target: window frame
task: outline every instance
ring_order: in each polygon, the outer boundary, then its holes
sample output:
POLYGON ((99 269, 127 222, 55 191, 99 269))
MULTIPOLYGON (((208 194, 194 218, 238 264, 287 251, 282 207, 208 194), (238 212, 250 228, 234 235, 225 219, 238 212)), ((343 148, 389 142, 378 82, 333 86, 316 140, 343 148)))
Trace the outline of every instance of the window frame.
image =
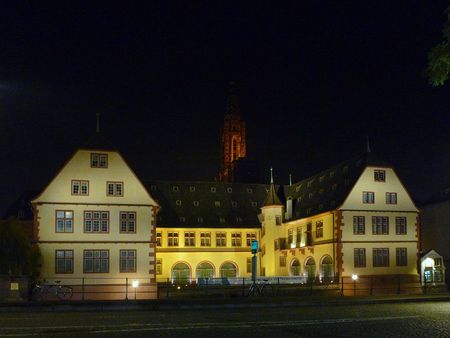
POLYGON ((83 252, 83 273, 87 274, 88 273, 96 274, 105 273, 109 273, 110 269, 110 250, 108 249, 84 249, 83 252), (101 270, 102 265, 101 262, 105 260, 107 261, 107 271, 95 271, 94 270, 95 263, 93 262, 97 259, 99 259, 100 269, 101 270), (92 271, 87 271, 86 268, 86 253, 88 252, 92 252, 92 259, 91 257, 92 263, 92 271), (102 252, 107 252, 107 257, 102 259, 101 254, 102 252), (99 252, 101 256, 97 258, 93 256, 95 252, 99 252))
POLYGON ((196 245, 196 236, 195 231, 184 231, 184 247, 195 247, 196 245))
POLYGON ((106 184, 106 196, 109 197, 123 197, 124 195, 124 182, 122 181, 107 181, 106 184), (113 185, 113 191, 111 195, 110 193, 109 186, 110 184, 113 185), (121 190, 119 195, 119 193, 117 193, 117 186, 121 186, 121 190))
POLYGON ((106 153, 91 153, 90 160, 90 167, 92 168, 107 169, 108 167, 108 154, 106 153), (105 165, 103 166, 99 165, 101 164, 101 157, 106 158, 105 163, 105 165), (93 159, 96 155, 98 158, 97 163, 99 164, 95 165, 93 163, 93 159))
POLYGON ((55 211, 55 233, 73 233, 74 231, 74 210, 64 210, 58 209, 56 210, 55 211), (70 218, 66 218, 66 213, 69 212, 72 214, 71 222, 72 221, 71 227, 71 231, 67 231, 67 220, 70 218), (61 219, 63 220, 64 231, 58 231, 58 220, 61 219), (58 212, 63 212, 64 214, 64 218, 58 218, 58 212))
POLYGON ((389 235, 389 230, 390 226, 389 221, 389 217, 387 216, 372 216, 372 235, 389 235), (373 221, 376 220, 376 222, 373 221), (380 230, 382 231, 377 231, 380 230))
POLYGON ((200 246, 203 247, 211 247, 211 232, 207 231, 203 231, 201 232, 200 233, 200 246))
POLYGON ((73 274, 74 272, 74 250, 72 249, 55 249, 55 264, 54 268, 55 274, 73 274), (64 262, 64 272, 58 271, 58 261, 61 260, 64 262), (70 271, 66 271, 66 261, 70 261, 71 263, 71 269, 70 271), (64 252, 64 257, 62 258, 58 258, 58 252, 64 252), (71 252, 71 257, 67 258, 66 255, 67 252, 71 252))
POLYGON ((323 225, 323 221, 316 221, 315 234, 316 236, 314 237, 319 238, 323 238, 323 230, 324 232, 323 225))
POLYGON ((396 248, 396 266, 408 266, 408 254, 407 249, 406 247, 402 247, 400 248, 396 248))
POLYGON ((396 205, 398 201, 397 196, 397 192, 386 192, 386 201, 385 199, 386 204, 395 205, 396 205))
POLYGON ((71 181, 71 195, 74 196, 89 196, 89 180, 85 180, 73 179, 71 181), (87 188, 86 193, 84 193, 82 191, 82 184, 85 183, 87 188), (78 189, 79 189, 77 193, 74 193, 74 186, 77 182, 78 184, 78 189))
POLYGON ((390 261, 389 248, 374 248, 372 249, 373 263, 373 267, 390 267, 390 261))
POLYGON ((137 231, 137 212, 135 211, 120 211, 119 214, 119 233, 124 234, 135 234, 137 231), (122 215, 125 214, 126 214, 127 217, 125 218, 126 224, 126 229, 124 232, 122 229, 122 215), (129 222, 130 222, 132 221, 134 222, 133 231, 128 230, 129 228, 129 222), (129 217, 130 215, 134 215, 134 219, 130 220, 129 217))
POLYGON ((215 235, 216 237, 216 247, 226 247, 227 245, 227 232, 223 231, 216 231, 215 235))
POLYGON ((247 247, 251 247, 252 246, 252 242, 255 240, 257 240, 257 236, 256 232, 247 232, 246 235, 246 245, 247 247))
POLYGON ((179 232, 177 231, 169 231, 167 237, 167 246, 170 247, 179 247, 179 232))
POLYGON ((84 210, 83 213, 83 233, 102 234, 106 234, 110 232, 110 214, 109 210, 84 210), (99 222, 99 231, 94 231, 94 220, 97 220, 97 218, 94 218, 94 213, 99 213, 100 217, 98 218, 99 222), (86 231, 86 220, 91 220, 91 231, 86 231), (103 219, 107 221, 107 231, 102 231, 102 223, 103 219), (92 218, 86 218, 86 213, 90 213, 92 214, 92 218), (109 216, 106 219, 101 217, 103 213, 105 213, 109 216))
POLYGON ((232 232, 231 235, 231 246, 234 247, 242 247, 242 233, 240 232, 232 232))
POLYGON ((375 169, 374 172, 374 181, 377 182, 386 182, 386 170, 379 169, 375 169), (381 173, 381 178, 380 176, 381 173))
POLYGON ((353 234, 356 235, 365 235, 365 216, 353 216, 353 234), (362 223, 361 221, 362 219, 362 223))
POLYGON ((362 198, 362 200, 363 204, 375 204, 375 192, 371 191, 363 191, 362 198))
POLYGON ((354 248, 354 267, 357 268, 364 268, 367 266, 366 253, 366 248, 354 248))
POLYGON ((407 235, 408 231, 407 230, 407 217, 405 216, 397 216, 395 220, 396 220, 396 235, 407 235), (404 222, 405 223, 401 224, 400 220, 404 220, 404 222), (400 231, 404 226, 404 231, 400 231))
POLYGON ((156 245, 157 247, 161 247, 162 245, 162 239, 163 241, 162 235, 162 231, 157 231, 156 234, 156 245))
POLYGON ((135 249, 120 249, 119 252, 119 273, 136 273, 137 271, 137 250, 135 249), (122 268, 122 252, 126 252, 128 253, 132 252, 134 253, 134 257, 132 258, 133 264, 133 269, 129 269, 128 262, 130 261, 129 257, 125 257, 127 263, 124 265, 126 265, 126 269, 124 271, 122 268))

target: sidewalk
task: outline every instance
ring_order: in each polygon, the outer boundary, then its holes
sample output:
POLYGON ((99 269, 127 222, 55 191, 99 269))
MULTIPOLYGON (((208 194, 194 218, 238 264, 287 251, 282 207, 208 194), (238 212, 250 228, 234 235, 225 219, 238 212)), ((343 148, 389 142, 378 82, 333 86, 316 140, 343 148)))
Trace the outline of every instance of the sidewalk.
POLYGON ((60 312, 83 311, 142 311, 177 310, 221 309, 275 307, 288 307, 307 306, 311 307, 322 306, 358 305, 373 304, 404 303, 417 302, 450 301, 450 293, 439 293, 441 294, 421 295, 398 295, 376 296, 335 296, 329 297, 319 296, 297 297, 289 296, 277 297, 273 296, 257 297, 221 298, 152 300, 122 301, 80 301, 64 302, 60 301, 44 302, 34 302, 0 303, 0 313, 9 312, 60 312))

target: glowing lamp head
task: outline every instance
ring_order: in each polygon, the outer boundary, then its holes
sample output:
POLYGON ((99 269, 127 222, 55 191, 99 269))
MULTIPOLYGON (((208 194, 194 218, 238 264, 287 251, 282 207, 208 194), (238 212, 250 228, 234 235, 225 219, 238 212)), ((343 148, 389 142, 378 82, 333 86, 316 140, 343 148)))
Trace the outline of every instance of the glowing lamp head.
POLYGON ((132 283, 132 287, 134 288, 138 288, 139 286, 139 281, 137 280, 133 280, 132 283))
POLYGON ((431 258, 429 257, 425 259, 424 264, 425 262, 425 267, 433 267, 434 265, 434 260, 431 258))
POLYGON ((290 245, 291 249, 295 249, 296 248, 296 244, 295 243, 291 243, 290 245))
POLYGON ((356 274, 352 274, 352 280, 356 281, 358 279, 358 275, 356 274))

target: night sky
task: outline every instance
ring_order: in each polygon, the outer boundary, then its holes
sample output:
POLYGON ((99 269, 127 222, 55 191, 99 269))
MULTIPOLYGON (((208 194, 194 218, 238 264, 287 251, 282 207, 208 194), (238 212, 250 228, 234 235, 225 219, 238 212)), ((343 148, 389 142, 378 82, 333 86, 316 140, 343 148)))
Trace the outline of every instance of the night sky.
POLYGON ((370 135, 372 151, 391 162, 416 200, 422 201, 438 190, 450 184, 450 83, 440 88, 431 87, 424 76, 429 48, 440 42, 448 1, 422 1, 298 1, 291 5, 282 5, 278 2, 254 2, 217 4, 197 1, 153 2, 144 6, 125 1, 104 7, 86 2, 55 2, 51 7, 19 1, 0 5, 0 213, 26 189, 41 189, 54 175, 71 153, 95 132, 95 113, 101 113, 101 130, 118 148, 143 180, 213 180, 219 166, 219 132, 224 115, 229 81, 236 81, 243 119, 247 122, 248 157, 258 160, 264 170, 273 165, 276 183, 287 183, 289 172, 296 181, 364 152, 366 135, 370 135))

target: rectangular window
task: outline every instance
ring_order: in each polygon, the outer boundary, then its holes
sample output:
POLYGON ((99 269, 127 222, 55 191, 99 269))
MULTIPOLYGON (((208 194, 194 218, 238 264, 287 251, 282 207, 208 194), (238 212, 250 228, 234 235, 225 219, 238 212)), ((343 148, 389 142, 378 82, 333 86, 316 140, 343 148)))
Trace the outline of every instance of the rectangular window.
POLYGON ((120 250, 120 271, 121 273, 125 273, 136 272, 136 250, 120 250))
POLYGON ((156 274, 158 275, 162 274, 162 258, 157 258, 156 261, 156 274))
POLYGON ((376 248, 378 249, 373 249, 373 267, 389 267, 389 248, 376 248))
POLYGON ((386 174, 385 170, 374 170, 374 181, 379 182, 385 182, 386 174))
POLYGON ((372 228, 373 232, 371 232, 375 235, 385 235, 389 234, 389 218, 385 216, 372 216, 372 228))
POLYGON ((360 235, 364 235, 365 233, 365 216, 353 216, 353 234, 360 235))
POLYGON ((94 168, 107 168, 108 166, 108 154, 92 153, 91 154, 91 167, 94 168))
POLYGON ((171 247, 177 247, 179 244, 179 236, 178 232, 168 232, 168 246, 171 247))
POLYGON ((288 229, 288 243, 290 249, 291 247, 292 242, 293 244, 293 229, 291 228, 292 229, 288 229))
POLYGON ((279 259, 279 263, 280 267, 286 267, 286 256, 280 256, 279 259))
POLYGON ((375 203, 375 199, 374 192, 363 192, 363 203, 366 204, 373 204, 375 203))
POLYGON ((256 233, 247 233, 246 236, 246 245, 247 247, 251 247, 252 243, 252 241, 256 240, 256 233))
POLYGON ((81 180, 72 180, 71 185, 71 194, 74 195, 89 195, 89 181, 81 180))
POLYGON ((135 233, 136 231, 136 212, 120 212, 120 232, 123 233, 135 233))
POLYGON ((185 245, 187 247, 191 247, 195 246, 195 232, 186 232, 184 233, 185 245))
POLYGON ((163 246, 162 245, 162 234, 161 232, 157 232, 156 235, 156 245, 159 247, 163 246))
POLYGON ((397 204, 397 193, 393 192, 386 192, 386 204, 397 204))
POLYGON ((73 231, 73 211, 65 210, 56 210, 56 232, 62 233, 66 232, 68 233, 72 233, 73 231))
POLYGON ((296 237, 297 243, 297 247, 300 247, 301 246, 302 236, 302 229, 301 227, 297 227, 297 232, 296 230, 297 239, 296 237))
POLYGON ((282 220, 280 215, 276 215, 276 225, 279 226, 282 224, 282 220))
POLYGON ((407 233, 407 221, 406 217, 396 217, 396 234, 399 235, 406 235, 407 233))
POLYGON ((216 232, 216 246, 219 247, 225 247, 226 245, 226 232, 216 232))
POLYGON ((201 246, 204 247, 210 247, 211 245, 211 233, 209 232, 201 232, 201 236, 200 234, 201 240, 201 246))
POLYGON ((355 248, 354 251, 354 267, 366 267, 366 249, 364 248, 355 248))
POLYGON ((240 232, 236 232, 231 234, 232 240, 232 246, 235 247, 240 247, 242 245, 241 234, 240 232))
POLYGON ((123 182, 107 182, 107 196, 114 196, 119 197, 123 196, 123 182))
POLYGON ((317 221, 316 224, 316 238, 322 238, 323 236, 323 221, 317 221))
POLYGON ((407 266, 407 248, 396 248, 396 265, 399 266, 407 266))
POLYGON ((251 273, 252 271, 252 257, 248 257, 246 261, 246 271, 247 273, 251 273))
POLYGON ((84 256, 83 273, 109 273, 109 250, 84 250, 84 256))
POLYGON ((66 274, 73 273, 73 250, 56 250, 55 255, 55 273, 58 274, 66 274))
POLYGON ((84 232, 101 233, 105 233, 109 232, 109 211, 84 211, 84 232))

